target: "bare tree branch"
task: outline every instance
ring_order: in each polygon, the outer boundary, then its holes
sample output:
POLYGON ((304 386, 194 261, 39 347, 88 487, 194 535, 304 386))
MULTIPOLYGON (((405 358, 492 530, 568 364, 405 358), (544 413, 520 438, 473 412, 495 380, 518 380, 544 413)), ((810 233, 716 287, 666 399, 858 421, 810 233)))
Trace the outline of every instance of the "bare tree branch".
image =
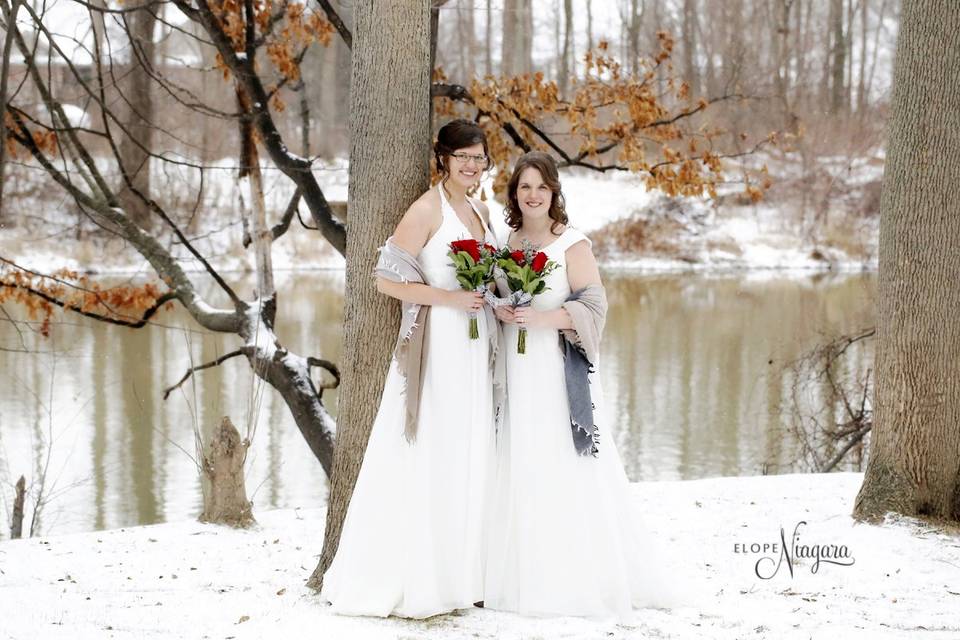
POLYGON ((348 28, 328 0, 316 0, 326 14, 327 18, 337 30, 348 49, 352 49, 352 35, 348 28))
POLYGON ((335 388, 340 385, 341 377, 338 367, 333 363, 327 360, 314 357, 307 357, 307 362, 309 366, 322 368, 329 372, 334 377, 334 382, 331 384, 322 386, 323 389, 331 388, 335 388))
POLYGON ((66 286, 95 296, 98 303, 108 310, 113 316, 105 315, 83 310, 42 290, 28 285, 9 282, 0 281, 0 287, 19 289, 27 292, 52 304, 90 318, 117 325, 133 328, 139 328, 145 326, 151 317, 168 302, 178 298, 173 291, 168 291, 159 296, 152 305, 144 310, 141 316, 137 317, 128 315, 112 308, 102 295, 108 291, 97 291, 83 288, 62 279, 36 272, 21 266, 10 260, 0 256, 0 262, 6 263, 19 270, 45 279, 49 279, 66 286))
POLYGON ((250 347, 241 347, 222 356, 212 361, 189 368, 180 380, 175 384, 165 389, 163 395, 163 399, 166 400, 171 392, 178 388, 192 376, 194 372, 218 366, 229 359, 243 355, 251 356, 253 349, 250 347))
POLYGON ((200 297, 191 281, 178 263, 156 239, 139 228, 121 210, 102 200, 97 200, 80 190, 56 167, 36 144, 21 118, 14 111, 11 115, 18 128, 14 135, 17 142, 27 149, 55 181, 59 184, 82 206, 97 213, 115 233, 132 243, 160 275, 170 280, 177 298, 200 324, 213 331, 238 332, 241 325, 240 309, 247 307, 242 301, 233 312, 213 308, 200 297))
MULTIPOLYGON (((234 50, 232 41, 222 28, 219 21, 206 0, 197 0, 198 16, 201 24, 216 45, 218 52, 226 65, 240 82, 247 93, 253 106, 252 115, 263 144, 274 164, 300 188, 316 224, 323 235, 337 251, 343 254, 346 249, 346 227, 333 216, 332 210, 310 168, 310 161, 290 153, 270 113, 268 95, 249 55, 240 57, 234 50)), ((188 6, 187 0, 172 0, 177 7, 188 6)))
MULTIPOLYGON (((301 192, 298 188, 288 204, 282 217, 280 222, 272 227, 271 232, 273 241, 277 239, 287 232, 294 215, 298 213, 298 207, 301 196, 301 192)), ((246 230, 243 235, 242 243, 245 249, 251 244, 252 240, 248 232, 246 230)))

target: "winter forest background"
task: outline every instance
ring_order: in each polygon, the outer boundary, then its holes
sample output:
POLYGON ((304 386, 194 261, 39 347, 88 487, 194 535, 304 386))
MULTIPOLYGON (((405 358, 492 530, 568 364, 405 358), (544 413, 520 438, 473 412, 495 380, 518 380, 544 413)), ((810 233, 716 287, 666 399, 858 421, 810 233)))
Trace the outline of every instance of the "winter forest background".
POLYGON ((955 637, 960 508, 960 329, 960 235, 955 150, 960 144, 960 7, 948 0, 0 0, 0 514, 0 637, 263 637, 318 628, 338 637, 846 637, 955 637), (330 614, 316 591, 335 550, 399 325, 399 305, 373 288, 376 253, 408 205, 438 178, 429 151, 436 130, 453 116, 474 119, 487 132, 492 163, 479 191, 503 240, 503 189, 514 161, 527 150, 545 150, 557 158, 571 224, 590 235, 610 301, 599 369, 636 512, 712 596, 716 610, 641 611, 623 624, 564 618, 535 620, 477 608, 420 621, 350 619, 330 614), (735 544, 774 540, 801 519, 810 524, 805 541, 850 545, 856 564, 824 567, 802 558, 790 574, 763 581, 735 544))
MULTIPOLYGON (((189 3, 3 2, 5 20, 16 11, 18 32, 5 32, 5 93, 13 107, 5 120, 0 247, 4 277, 0 401, 0 499, 10 520, 16 478, 27 477, 27 519, 37 532, 86 530, 190 518, 201 509, 203 486, 196 478, 200 444, 230 414, 251 446, 246 473, 251 500, 266 507, 324 505, 329 457, 343 349, 343 246, 336 246, 349 195, 351 50, 342 34, 354 25, 353 2, 257 2, 256 66, 284 157, 246 114, 259 108, 236 80, 247 50, 235 40, 237 61, 230 61, 189 3), (181 277, 157 273, 130 233, 91 209, 109 192, 111 204, 152 237, 212 304, 227 301, 219 276, 240 295, 279 291, 279 310, 268 328, 292 354, 317 354, 299 373, 309 376, 329 417, 311 434, 289 409, 299 402, 241 360, 257 358, 236 345, 255 343, 258 332, 214 317, 200 300, 189 311, 173 308, 163 286, 181 277), (135 316, 150 315, 143 329, 108 326, 126 304, 135 316), (274 232, 267 283, 256 232, 274 232), (294 178, 296 162, 308 163, 317 191, 294 178), (21 137, 28 134, 53 163, 45 167, 21 137), (217 361, 176 388, 188 368, 217 361), (66 302, 96 318, 51 309, 66 302)), ((565 150, 562 177, 573 224, 589 232, 604 263, 612 304, 606 346, 605 385, 616 400, 625 465, 633 481, 838 469, 861 470, 869 425, 879 202, 899 5, 895 0, 645 0, 452 0, 436 3, 433 131, 449 116, 494 112, 501 126, 489 128, 498 162, 482 189, 501 230, 498 199, 510 163, 525 146, 565 150), (676 151, 663 152, 676 138, 624 126, 649 95, 661 99, 664 117, 685 123, 676 151), (702 147, 717 155, 717 168, 656 179, 651 157, 696 156, 702 147), (555 97, 578 106, 597 98, 595 121, 577 129, 555 97), (589 156, 577 153, 605 142, 611 149, 589 156), (623 150, 645 146, 643 159, 623 150)), ((245 3, 212 3, 226 37, 243 37, 245 3)))

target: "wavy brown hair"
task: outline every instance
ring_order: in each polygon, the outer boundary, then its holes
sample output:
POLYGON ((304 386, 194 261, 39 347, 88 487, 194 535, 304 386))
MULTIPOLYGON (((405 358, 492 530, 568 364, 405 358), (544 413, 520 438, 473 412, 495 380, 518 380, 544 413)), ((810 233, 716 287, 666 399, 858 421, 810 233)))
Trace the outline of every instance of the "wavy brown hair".
POLYGON ((508 184, 508 196, 504 211, 504 216, 509 227, 517 232, 522 226, 522 215, 517 198, 517 190, 521 174, 526 169, 532 167, 540 173, 542 179, 553 193, 548 214, 553 221, 550 230, 555 234, 557 225, 566 225, 568 220, 557 167, 555 160, 549 154, 538 151, 532 151, 525 154, 517 161, 508 184))
POLYGON ((483 145, 484 153, 489 159, 488 145, 484 130, 474 122, 462 118, 450 121, 440 128, 434 148, 434 153, 437 170, 440 174, 445 175, 449 172, 446 164, 445 159, 458 150, 478 144, 483 145))

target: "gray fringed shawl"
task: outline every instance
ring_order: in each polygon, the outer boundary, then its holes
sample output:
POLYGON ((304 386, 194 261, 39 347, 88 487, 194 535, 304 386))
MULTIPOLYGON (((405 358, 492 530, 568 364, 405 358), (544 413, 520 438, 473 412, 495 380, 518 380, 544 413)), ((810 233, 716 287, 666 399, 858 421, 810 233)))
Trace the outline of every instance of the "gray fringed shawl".
POLYGON ((573 328, 561 330, 561 345, 565 358, 565 375, 574 445, 578 454, 598 456, 599 431, 594 421, 594 404, 591 397, 589 374, 594 372, 599 356, 600 342, 608 306, 604 288, 598 284, 592 284, 570 294, 562 306, 571 317, 573 328))
MULTIPOLYGON (((397 362, 398 370, 404 381, 406 415, 404 423, 404 434, 408 442, 413 442, 416 438, 418 412, 421 393, 421 378, 425 361, 424 345, 428 325, 430 306, 417 304, 403 301, 402 306, 401 324, 393 356, 397 362)), ((426 277, 416 258, 398 246, 389 238, 379 250, 379 256, 374 274, 392 282, 427 284, 426 277)), ((484 310, 490 349, 489 364, 493 377, 494 414, 498 426, 502 417, 502 407, 505 395, 505 368, 498 347, 498 324, 491 308, 485 305, 484 310)))

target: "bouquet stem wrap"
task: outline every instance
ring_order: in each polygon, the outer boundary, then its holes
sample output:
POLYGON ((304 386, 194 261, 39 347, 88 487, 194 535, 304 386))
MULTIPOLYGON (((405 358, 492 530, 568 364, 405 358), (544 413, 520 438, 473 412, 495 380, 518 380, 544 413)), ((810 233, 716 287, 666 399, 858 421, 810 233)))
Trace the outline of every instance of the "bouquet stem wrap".
MULTIPOLYGON (((507 299, 514 309, 521 307, 526 307, 531 305, 533 300, 533 295, 523 291, 513 291, 507 299)), ((517 351, 518 354, 526 354, 526 345, 527 329, 521 325, 518 330, 517 351)))

